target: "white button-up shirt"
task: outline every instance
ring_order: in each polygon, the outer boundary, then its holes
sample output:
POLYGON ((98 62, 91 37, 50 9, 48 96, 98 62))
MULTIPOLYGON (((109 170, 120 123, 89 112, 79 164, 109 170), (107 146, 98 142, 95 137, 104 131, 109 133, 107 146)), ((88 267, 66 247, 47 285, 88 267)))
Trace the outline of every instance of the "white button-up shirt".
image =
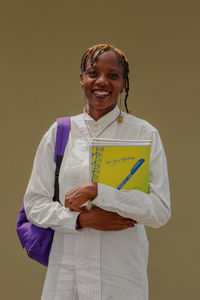
POLYGON ((116 121, 109 125, 119 114, 119 108, 117 107, 97 121, 93 120, 90 116, 84 113, 71 118, 71 130, 69 139, 62 162, 59 179, 60 193, 60 200, 63 206, 57 202, 53 202, 55 164, 53 160, 57 125, 53 124, 44 136, 37 150, 32 173, 24 199, 24 203, 27 217, 34 224, 43 227, 52 227, 55 231, 42 297, 42 300, 148 300, 147 264, 148 260, 148 243, 145 231, 144 225, 157 228, 165 224, 170 216, 170 199, 167 168, 165 155, 158 131, 147 122, 122 112, 123 120, 120 124, 116 121), (89 181, 89 143, 91 136, 96 137, 103 131, 100 137, 106 138, 129 139, 143 139, 152 140, 149 194, 136 190, 120 190, 98 183, 98 197, 92 202, 105 210, 115 212, 122 216, 133 219, 138 222, 134 227, 119 231, 100 231, 87 228, 76 230, 75 225, 79 212, 70 211, 64 207, 65 193, 71 189, 89 181))

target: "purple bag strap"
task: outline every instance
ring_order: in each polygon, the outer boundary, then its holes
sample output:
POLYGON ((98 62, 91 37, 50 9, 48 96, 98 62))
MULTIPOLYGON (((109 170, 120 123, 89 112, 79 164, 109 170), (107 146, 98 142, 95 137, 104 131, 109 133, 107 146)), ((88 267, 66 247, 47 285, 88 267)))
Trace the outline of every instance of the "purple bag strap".
POLYGON ((63 157, 68 140, 71 127, 71 122, 69 117, 65 117, 63 118, 58 118, 57 121, 57 129, 56 140, 55 149, 54 160, 56 164, 55 175, 54 190, 54 194, 53 201, 57 201, 60 202, 59 197, 59 179, 58 181, 60 169, 63 157))
POLYGON ((66 146, 69 138, 70 128, 71 130, 71 124, 70 117, 65 117, 61 118, 57 118, 57 127, 56 142, 55 147, 54 160, 56 164, 57 158, 59 156, 63 156, 65 151, 66 146))

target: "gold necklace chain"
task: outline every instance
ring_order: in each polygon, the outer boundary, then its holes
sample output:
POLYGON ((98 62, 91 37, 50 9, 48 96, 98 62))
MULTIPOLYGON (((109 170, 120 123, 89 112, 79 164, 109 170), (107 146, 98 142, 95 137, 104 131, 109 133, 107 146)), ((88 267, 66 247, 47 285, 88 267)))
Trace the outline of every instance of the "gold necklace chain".
MULTIPOLYGON (((95 137, 97 138, 107 129, 117 120, 118 120, 118 119, 120 115, 119 113, 119 116, 118 116, 110 123, 95 137)), ((94 137, 93 136, 91 133, 91 131, 90 131, 88 126, 85 120, 84 118, 84 120, 85 124, 88 130, 90 137, 94 137)))

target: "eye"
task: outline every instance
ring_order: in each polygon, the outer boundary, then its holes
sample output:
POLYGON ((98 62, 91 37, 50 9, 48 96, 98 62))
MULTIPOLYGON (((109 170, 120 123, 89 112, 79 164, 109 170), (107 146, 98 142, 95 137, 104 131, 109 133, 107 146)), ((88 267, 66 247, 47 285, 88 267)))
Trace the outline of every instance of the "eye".
POLYGON ((92 78, 97 76, 97 72, 93 70, 92 70, 87 73, 91 78, 92 76, 92 78))
POLYGON ((112 79, 118 79, 119 78, 118 74, 114 73, 110 73, 112 74, 109 74, 109 77, 112 79))

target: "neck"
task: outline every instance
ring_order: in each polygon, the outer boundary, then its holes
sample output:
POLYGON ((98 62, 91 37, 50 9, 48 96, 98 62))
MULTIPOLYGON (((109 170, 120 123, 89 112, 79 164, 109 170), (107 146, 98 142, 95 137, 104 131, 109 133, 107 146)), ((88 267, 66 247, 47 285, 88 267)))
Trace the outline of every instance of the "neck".
POLYGON ((89 115, 96 121, 97 121, 105 115, 114 109, 115 106, 105 110, 98 110, 86 105, 85 110, 88 114, 89 115))

